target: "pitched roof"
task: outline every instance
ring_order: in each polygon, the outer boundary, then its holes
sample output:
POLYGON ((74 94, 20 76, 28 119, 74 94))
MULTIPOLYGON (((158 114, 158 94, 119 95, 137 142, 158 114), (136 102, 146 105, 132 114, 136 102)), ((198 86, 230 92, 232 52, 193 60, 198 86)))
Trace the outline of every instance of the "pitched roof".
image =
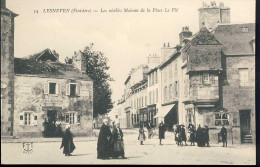
POLYGON ((254 54, 254 51, 250 41, 254 40, 255 34, 255 23, 248 23, 246 24, 219 24, 212 32, 214 35, 223 46, 223 53, 226 55, 243 55, 254 54), (243 32, 242 28, 248 28, 248 32, 243 32))
POLYGON ((221 43, 215 38, 213 34, 210 33, 206 27, 202 27, 198 33, 194 36, 192 38, 190 42, 191 42, 191 45, 221 45, 221 43))
POLYGON ((1 8, 1 15, 4 14, 9 14, 7 15, 11 14, 14 18, 15 17, 19 15, 6 8, 2 7, 1 8))
MULTIPOLYGON (((91 78, 86 74, 82 74, 81 71, 70 64, 66 64, 62 63, 57 60, 51 60, 45 61, 46 57, 42 57, 43 61, 39 60, 37 60, 41 57, 41 53, 45 53, 50 51, 49 49, 45 49, 45 50, 28 58, 15 58, 14 61, 14 71, 16 75, 35 75, 38 77, 47 77, 52 78, 67 79, 84 80, 91 81, 91 78)), ((47 53, 47 57, 51 56, 47 53)))
POLYGON ((58 61, 59 59, 59 54, 56 53, 55 50, 52 51, 48 48, 40 52, 33 55, 28 56, 30 60, 31 59, 36 61, 40 60, 45 61, 49 59, 52 61, 58 61))

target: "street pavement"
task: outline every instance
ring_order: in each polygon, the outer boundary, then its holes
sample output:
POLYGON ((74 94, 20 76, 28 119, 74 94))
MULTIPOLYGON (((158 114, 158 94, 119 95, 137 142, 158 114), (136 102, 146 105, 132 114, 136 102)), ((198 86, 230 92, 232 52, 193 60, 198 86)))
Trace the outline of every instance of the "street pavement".
POLYGON ((23 152, 23 143, 19 142, 15 143, 1 143, 1 163, 4 164, 162 164, 205 165, 254 165, 256 162, 256 150, 255 145, 230 145, 226 148, 221 146, 221 144, 211 144, 211 147, 183 146, 181 147, 176 145, 174 141, 174 135, 170 132, 166 132, 166 139, 163 140, 163 145, 159 145, 159 140, 157 135, 152 139, 147 139, 144 143, 144 145, 140 145, 139 141, 137 140, 138 136, 138 130, 123 130, 124 134, 125 156, 129 159, 121 159, 101 160, 97 159, 97 152, 96 147, 97 143, 97 139, 93 140, 78 140, 75 137, 74 141, 76 148, 72 156, 65 156, 62 153, 63 149, 59 149, 61 142, 57 142, 62 139, 56 139, 56 141, 44 142, 33 142, 33 152, 28 154, 23 152))

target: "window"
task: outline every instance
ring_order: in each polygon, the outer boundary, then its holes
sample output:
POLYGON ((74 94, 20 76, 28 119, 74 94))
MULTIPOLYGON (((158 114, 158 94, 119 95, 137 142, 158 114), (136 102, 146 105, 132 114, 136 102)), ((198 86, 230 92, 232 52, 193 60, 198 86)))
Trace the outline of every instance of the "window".
POLYGON ((147 96, 145 96, 145 107, 147 104, 147 96))
POLYGON ((49 94, 56 94, 56 83, 49 82, 49 94))
POLYGON ((241 31, 242 29, 242 32, 248 32, 248 27, 242 27, 241 31))
POLYGON ((71 96, 80 96, 80 84, 78 83, 69 83, 67 84, 66 85, 66 95, 71 96))
POLYGON ((167 93, 168 89, 166 85, 165 88, 165 100, 168 100, 168 91, 167 93))
POLYGON ((211 84, 215 84, 215 75, 214 74, 210 74, 210 82, 211 84))
POLYGON ((175 81, 175 87, 174 85, 175 89, 175 97, 178 97, 178 90, 179 92, 178 88, 179 90, 178 85, 178 81, 175 81))
POLYGON ((158 81, 157 71, 155 71, 155 83, 159 82, 158 81))
POLYGON ((203 84, 209 84, 209 73, 203 73, 202 80, 203 78, 203 84))
POLYGON ((70 84, 70 96, 76 96, 76 84, 70 84))
POLYGON ((173 77, 172 76, 172 64, 170 64, 169 69, 169 78, 173 77))
POLYGON ((169 89, 169 99, 172 99, 172 84, 170 84, 169 89))
POLYGON ((80 122, 80 115, 76 115, 78 114, 75 112, 69 112, 65 114, 65 122, 71 124, 81 123, 80 122))
MULTIPOLYGON (((32 113, 25 112, 24 115, 24 125, 32 125, 32 118, 31 120, 32 116, 32 113)), ((20 119, 21 121, 21 116, 20 119)))
POLYGON ((192 117, 193 119, 192 109, 187 109, 187 122, 193 124, 193 120, 192 117))
POLYGON ((118 115, 115 115, 116 120, 118 117, 118 115))
POLYGON ((215 116, 215 126, 229 125, 228 117, 228 113, 216 113, 215 116))
POLYGON ((158 103, 158 87, 156 90, 156 103, 158 103))
POLYGON ((239 82, 240 86, 248 86, 249 84, 249 83, 248 68, 240 68, 239 71, 239 82))

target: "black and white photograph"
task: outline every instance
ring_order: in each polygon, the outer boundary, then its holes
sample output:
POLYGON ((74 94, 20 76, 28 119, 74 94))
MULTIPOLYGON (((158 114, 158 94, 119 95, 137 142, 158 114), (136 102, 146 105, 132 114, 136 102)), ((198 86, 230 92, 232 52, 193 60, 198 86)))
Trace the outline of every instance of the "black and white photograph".
POLYGON ((1 164, 6 165, 13 164, 82 165, 86 164, 123 165, 256 165, 256 83, 255 72, 256 0, 104 0, 1 0, 1 164))

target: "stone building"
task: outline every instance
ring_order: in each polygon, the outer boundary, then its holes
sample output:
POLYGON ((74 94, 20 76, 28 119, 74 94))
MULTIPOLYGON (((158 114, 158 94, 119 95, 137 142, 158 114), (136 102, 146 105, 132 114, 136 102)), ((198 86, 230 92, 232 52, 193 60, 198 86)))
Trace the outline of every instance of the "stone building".
POLYGON ((61 130, 63 131, 66 124, 70 124, 73 134, 80 136, 88 135, 92 133, 93 107, 93 81, 85 74, 81 73, 81 71, 73 66, 74 65, 60 63, 58 59, 58 54, 46 48, 45 50, 27 58, 15 58, 14 63, 15 81, 14 86, 15 90, 14 97, 14 136, 21 137, 54 137, 60 135, 57 133, 61 130))
POLYGON ((14 122, 13 118, 14 114, 14 18, 18 15, 6 8, 6 2, 5 0, 1 0, 1 136, 13 136, 14 130, 14 122))
POLYGON ((199 13, 199 29, 203 27, 204 26, 206 26, 208 30, 212 30, 218 23, 230 23, 230 8, 226 7, 224 7, 224 3, 219 3, 218 7, 215 1, 212 1, 209 5, 204 2, 203 3, 202 7, 198 9, 199 13))

